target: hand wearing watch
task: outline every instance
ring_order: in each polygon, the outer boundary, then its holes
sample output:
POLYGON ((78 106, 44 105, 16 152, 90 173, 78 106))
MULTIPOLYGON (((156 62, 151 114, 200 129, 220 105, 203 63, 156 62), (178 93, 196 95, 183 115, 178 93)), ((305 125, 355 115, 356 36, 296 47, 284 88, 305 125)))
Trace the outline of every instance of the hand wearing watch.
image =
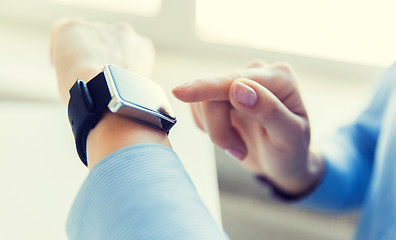
POLYGON ((87 166, 86 147, 87 138, 89 131, 95 127, 102 117, 105 111, 109 110, 113 113, 117 114, 130 120, 138 122, 156 129, 162 130, 168 134, 170 130, 177 121, 172 111, 166 95, 161 87, 153 81, 123 69, 114 65, 106 65, 101 72, 92 79, 86 83, 78 78, 70 90, 70 97, 68 107, 68 113, 69 119, 75 139, 76 146, 78 154, 82 162, 87 166))

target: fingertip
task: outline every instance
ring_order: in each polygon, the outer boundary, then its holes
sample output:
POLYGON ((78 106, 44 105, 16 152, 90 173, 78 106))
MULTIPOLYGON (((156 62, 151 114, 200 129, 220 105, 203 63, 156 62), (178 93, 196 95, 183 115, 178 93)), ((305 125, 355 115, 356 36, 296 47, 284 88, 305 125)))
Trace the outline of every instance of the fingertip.
POLYGON ((173 90, 171 91, 173 96, 177 99, 183 102, 186 102, 184 98, 182 94, 176 90, 173 90))
POLYGON ((178 87, 176 87, 172 89, 171 92, 175 97, 177 97, 179 92, 180 91, 176 88, 178 87))
POLYGON ((193 103, 191 102, 214 101, 229 101, 229 89, 231 84, 233 80, 227 79, 222 77, 220 78, 199 79, 184 83, 176 87, 172 90, 173 94, 178 98, 183 101, 193 103))
POLYGON ((177 89, 173 88, 171 91, 172 94, 176 97, 177 97, 177 89))
POLYGON ((199 85, 199 80, 193 80, 179 85, 172 89, 172 93, 175 97, 184 102, 190 103, 197 102, 201 101, 204 94, 202 92, 202 87, 200 83, 199 85))
POLYGON ((224 150, 226 154, 235 159, 240 160, 238 161, 243 161, 244 157, 245 159, 246 154, 241 151, 240 150, 231 148, 232 149, 226 149, 224 150))
POLYGON ((184 83, 180 85, 179 85, 172 89, 172 94, 178 99, 182 101, 186 101, 187 100, 186 97, 187 91, 193 84, 193 82, 191 81, 189 82, 184 83))
POLYGON ((229 141, 227 145, 229 146, 225 147, 224 148, 225 152, 232 157, 239 160, 239 161, 243 161, 246 158, 247 154, 247 147, 240 134, 235 128, 231 128, 229 133, 230 135, 229 141))

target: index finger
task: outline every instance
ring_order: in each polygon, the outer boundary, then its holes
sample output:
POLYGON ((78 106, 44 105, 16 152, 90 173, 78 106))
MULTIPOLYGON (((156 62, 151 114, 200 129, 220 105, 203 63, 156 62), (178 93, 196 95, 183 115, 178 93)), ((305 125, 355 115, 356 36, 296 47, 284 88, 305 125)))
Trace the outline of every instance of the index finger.
POLYGON ((229 89, 234 81, 241 78, 245 78, 253 80, 266 88, 281 100, 288 96, 292 90, 293 84, 286 84, 290 87, 285 87, 285 83, 291 83, 289 74, 275 64, 274 66, 266 68, 253 68, 237 71, 227 75, 223 75, 215 77, 203 79, 199 79, 194 81, 188 82, 177 87, 172 90, 173 95, 180 100, 188 103, 204 101, 229 101, 229 89))
POLYGON ((178 86, 172 90, 173 95, 180 100, 189 103, 205 101, 228 101, 228 92, 231 85, 234 80, 239 77, 223 76, 213 78, 194 80, 196 81, 191 81, 178 86))

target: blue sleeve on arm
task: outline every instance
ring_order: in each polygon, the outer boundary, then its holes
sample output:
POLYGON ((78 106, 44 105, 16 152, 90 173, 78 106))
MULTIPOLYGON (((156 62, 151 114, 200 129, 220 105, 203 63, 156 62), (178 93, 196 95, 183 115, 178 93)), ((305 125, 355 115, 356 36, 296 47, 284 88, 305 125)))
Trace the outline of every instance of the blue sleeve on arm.
POLYGON ((361 156, 359 152, 354 152, 355 147, 348 141, 339 137, 338 141, 328 143, 324 152, 326 172, 319 186, 309 195, 300 202, 298 204, 305 207, 333 212, 343 211, 347 209, 352 209, 360 206, 366 192, 366 189, 370 180, 372 161, 366 156, 361 156))
POLYGON ((67 232, 70 239, 228 239, 225 233, 217 224, 200 199, 192 183, 180 161, 174 152, 165 146, 154 144, 142 144, 123 148, 109 155, 95 166, 84 183, 77 196, 68 218, 67 225, 67 232))
POLYGON ((380 84, 376 91, 372 100, 369 105, 351 125, 341 128, 333 138, 323 144, 323 153, 326 163, 326 173, 316 190, 309 195, 298 204, 305 207, 328 210, 337 212, 337 211, 359 207, 364 199, 371 177, 375 152, 381 124, 384 112, 387 106, 388 100, 394 87, 396 72, 396 65, 393 65, 384 75, 381 80, 380 84))

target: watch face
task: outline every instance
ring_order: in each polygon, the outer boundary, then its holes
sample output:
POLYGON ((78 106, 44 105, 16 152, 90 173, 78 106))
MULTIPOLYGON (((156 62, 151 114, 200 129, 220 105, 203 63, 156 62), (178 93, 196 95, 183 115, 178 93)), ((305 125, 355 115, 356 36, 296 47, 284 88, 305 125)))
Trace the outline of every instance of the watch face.
POLYGON ((109 104, 109 109, 113 112, 117 112, 131 117, 131 118, 145 122, 149 122, 154 125, 162 125, 156 122, 164 120, 175 123, 176 121, 167 98, 162 88, 156 83, 151 80, 113 65, 107 65, 104 70, 106 80, 112 99, 109 104))

